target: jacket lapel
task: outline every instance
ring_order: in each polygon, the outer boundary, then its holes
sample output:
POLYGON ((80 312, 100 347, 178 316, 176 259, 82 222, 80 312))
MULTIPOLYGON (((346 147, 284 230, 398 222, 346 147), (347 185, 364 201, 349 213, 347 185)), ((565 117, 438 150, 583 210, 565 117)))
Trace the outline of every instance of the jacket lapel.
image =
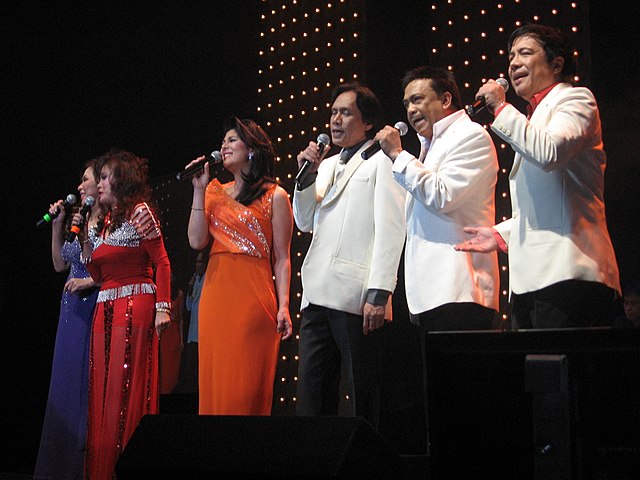
MULTIPOLYGON (((374 142, 371 140, 367 140, 360 148, 348 161, 341 176, 337 181, 335 187, 336 189, 331 198, 327 201, 326 205, 333 203, 340 195, 346 186, 349 180, 358 168, 365 160, 362 158, 361 153, 374 142)), ((334 165, 333 171, 335 172, 336 165, 334 165)))
MULTIPOLYGON (((546 127, 549 109, 551 104, 555 105, 554 98, 568 87, 569 89, 569 85, 564 83, 560 83, 553 88, 543 99, 541 103, 537 107, 529 120, 530 124, 535 126, 543 122, 546 127)), ((516 154, 514 158, 514 163, 510 172, 509 176, 510 180, 514 178, 523 160, 522 155, 516 154)))

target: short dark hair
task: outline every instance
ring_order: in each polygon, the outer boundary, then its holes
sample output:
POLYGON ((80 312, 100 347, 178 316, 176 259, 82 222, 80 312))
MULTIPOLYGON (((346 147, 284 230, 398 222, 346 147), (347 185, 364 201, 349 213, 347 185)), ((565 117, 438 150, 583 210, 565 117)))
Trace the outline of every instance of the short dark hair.
POLYGON ((513 44, 518 38, 525 36, 530 36, 536 39, 543 48, 546 56, 547 62, 551 65, 555 58, 560 57, 564 59, 563 67, 561 73, 561 79, 566 82, 573 83, 573 78, 576 74, 577 70, 577 63, 570 44, 569 37, 561 30, 557 28, 549 26, 537 24, 528 24, 515 29, 510 35, 508 41, 508 52, 510 52, 513 44))
POLYGON ((367 137, 372 138, 381 127, 382 106, 374 92, 369 88, 357 82, 351 82, 338 85, 332 92, 331 103, 333 104, 338 96, 346 92, 353 91, 356 95, 356 105, 362 116, 364 122, 374 126, 367 131, 367 137))
POLYGON ((440 99, 446 91, 452 95, 452 104, 457 109, 461 109, 462 105, 461 96, 453 72, 442 68, 431 66, 421 66, 407 71, 401 82, 403 92, 409 83, 415 80, 422 79, 426 79, 430 80, 430 86, 440 99))
POLYGON ((112 208, 112 224, 114 229, 120 226, 131 214, 136 205, 143 202, 152 203, 152 190, 148 182, 148 160, 133 153, 119 148, 113 148, 95 160, 101 171, 107 165, 111 170, 111 190, 117 201, 117 208, 112 208))

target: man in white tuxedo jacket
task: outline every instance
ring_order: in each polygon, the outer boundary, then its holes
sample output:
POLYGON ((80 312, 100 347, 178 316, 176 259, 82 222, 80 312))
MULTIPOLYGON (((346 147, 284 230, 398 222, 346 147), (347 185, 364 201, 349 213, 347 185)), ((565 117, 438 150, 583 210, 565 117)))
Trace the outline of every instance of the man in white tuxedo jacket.
POLYGON ((577 68, 566 35, 557 29, 540 25, 528 25, 517 29, 509 37, 509 76, 516 94, 529 102, 527 117, 505 101, 505 90, 492 80, 487 81, 476 94, 485 98, 487 106, 495 115, 491 129, 516 151, 510 175, 512 218, 491 228, 467 228, 473 237, 457 246, 461 250, 488 252, 498 249, 508 251, 513 325, 517 328, 566 328, 609 325, 615 298, 620 290, 617 262, 607 228, 603 194, 606 159, 597 104, 590 90, 570 84, 577 68))
POLYGON ((398 131, 388 125, 374 137, 393 162, 394 178, 406 191, 407 240, 405 250, 405 280, 407 301, 412 322, 421 326, 423 332, 450 330, 482 330, 495 328, 500 284, 497 255, 455 251, 453 246, 465 240, 464 227, 468 225, 483 225, 495 223, 495 189, 498 167, 497 154, 489 133, 479 124, 472 121, 462 107, 461 97, 453 74, 446 70, 425 65, 409 71, 403 79, 404 102, 408 121, 418 134, 421 144, 419 159, 403 149, 398 131))
POLYGON ((296 408, 296 415, 337 415, 338 411, 341 371, 348 393, 347 413, 367 419, 373 426, 377 426, 381 361, 381 337, 385 320, 390 318, 388 306, 397 281, 397 271, 405 236, 404 194, 393 178, 390 159, 380 151, 365 161, 360 154, 373 144, 369 137, 381 110, 380 104, 371 90, 357 83, 340 85, 333 91, 330 126, 332 142, 342 149, 340 153, 323 159, 325 152, 314 141, 296 157, 301 168, 308 161, 311 167, 294 192, 293 208, 296 225, 303 232, 314 232, 302 268, 303 295, 299 345, 299 367, 296 408))

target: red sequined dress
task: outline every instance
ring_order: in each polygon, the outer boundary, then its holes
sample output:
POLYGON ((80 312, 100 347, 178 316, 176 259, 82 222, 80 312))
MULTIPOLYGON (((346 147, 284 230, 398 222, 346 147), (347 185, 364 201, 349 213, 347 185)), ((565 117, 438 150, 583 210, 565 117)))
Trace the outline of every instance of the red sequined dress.
MULTIPOLYGON (((93 320, 90 350, 88 431, 85 464, 86 479, 112 479, 117 460, 143 415, 158 413, 158 340, 155 330, 156 306, 170 306, 170 266, 158 223, 147 203, 136 205, 131 217, 111 233, 92 237, 94 248, 87 267, 94 280, 102 283, 93 320)), ((109 220, 107 216, 104 232, 108 232, 109 220)))

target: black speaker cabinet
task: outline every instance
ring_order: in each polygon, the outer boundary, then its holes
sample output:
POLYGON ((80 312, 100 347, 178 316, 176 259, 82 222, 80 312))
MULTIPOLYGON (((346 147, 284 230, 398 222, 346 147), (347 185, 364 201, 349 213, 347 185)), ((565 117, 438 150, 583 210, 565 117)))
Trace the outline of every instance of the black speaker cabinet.
POLYGON ((429 425, 431 445, 430 471, 434 480, 466 478, 508 478, 521 480, 554 478, 596 480, 640 478, 640 329, 624 329, 593 328, 507 332, 438 332, 427 335, 427 368, 429 425))
POLYGON ((358 418, 334 417, 259 417, 237 416, 159 415, 146 415, 142 420, 119 459, 116 470, 118 480, 147 478, 160 479, 241 478, 363 478, 387 479, 407 478, 408 470, 398 454, 392 448, 366 421, 358 418))

